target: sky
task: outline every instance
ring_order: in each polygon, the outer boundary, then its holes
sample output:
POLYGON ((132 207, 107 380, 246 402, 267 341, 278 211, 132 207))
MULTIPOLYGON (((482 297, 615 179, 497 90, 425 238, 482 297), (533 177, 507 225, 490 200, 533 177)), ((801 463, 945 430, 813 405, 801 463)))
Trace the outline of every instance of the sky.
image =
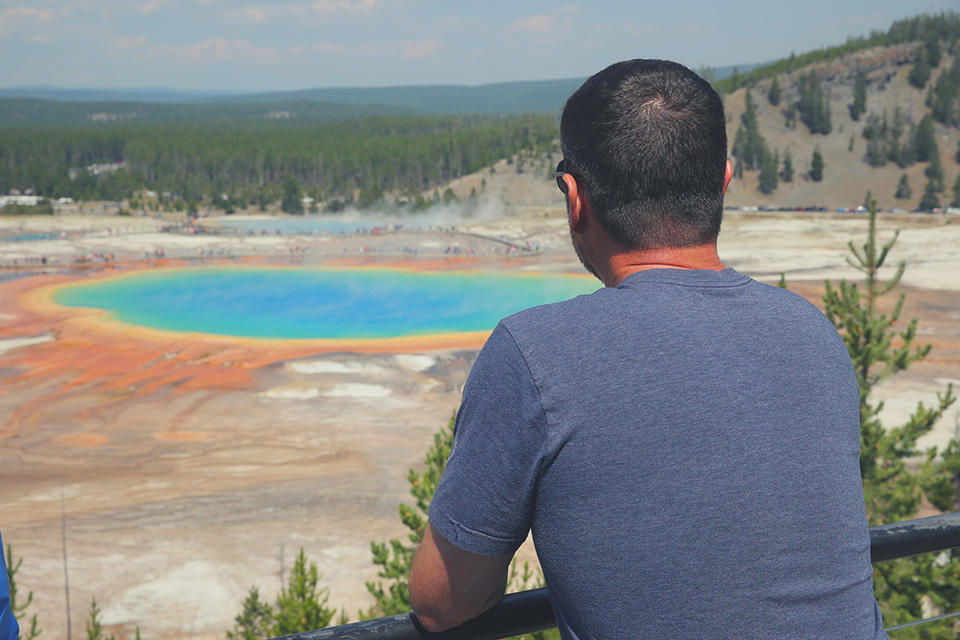
POLYGON ((183 90, 246 92, 277 91, 325 87, 358 87, 443 84, 476 85, 500 82, 584 77, 618 60, 640 57, 673 59, 695 69, 764 62, 843 42, 850 36, 864 35, 875 29, 886 30, 895 19, 960 8, 960 0, 729 0, 706 2, 699 0, 594 0, 579 2, 528 0, 262 0, 250 2, 226 0, 0 0, 0 87, 50 85, 65 88, 132 88, 165 87, 183 90))

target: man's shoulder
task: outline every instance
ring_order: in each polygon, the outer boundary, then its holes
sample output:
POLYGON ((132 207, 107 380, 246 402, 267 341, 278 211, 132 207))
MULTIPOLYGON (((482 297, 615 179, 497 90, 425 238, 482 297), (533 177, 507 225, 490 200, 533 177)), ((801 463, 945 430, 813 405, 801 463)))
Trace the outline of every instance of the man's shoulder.
POLYGON ((738 327, 747 332, 754 330, 759 322, 769 328, 772 321, 782 332, 797 328, 819 335, 836 332, 831 323, 816 306, 798 294, 776 286, 761 283, 730 268, 720 272, 659 269, 635 273, 622 281, 617 287, 605 288, 564 301, 533 307, 504 318, 500 324, 523 351, 527 345, 541 344, 555 348, 603 336, 610 338, 636 331, 663 339, 667 336, 682 336, 692 331, 702 334, 738 327))
POLYGON ((525 309, 503 318, 499 325, 516 339, 543 337, 548 338, 556 330, 580 319, 593 315, 603 308, 609 308, 614 304, 610 297, 611 290, 603 288, 589 294, 583 294, 570 299, 536 306, 525 309))

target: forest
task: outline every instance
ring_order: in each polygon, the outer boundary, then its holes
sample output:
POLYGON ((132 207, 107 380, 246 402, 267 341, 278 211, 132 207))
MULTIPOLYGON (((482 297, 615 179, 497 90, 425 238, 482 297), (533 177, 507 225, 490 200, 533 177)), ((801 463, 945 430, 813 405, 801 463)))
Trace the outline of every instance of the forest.
POLYGON ((327 202, 370 204, 389 192, 414 196, 465 174, 472 173, 519 152, 546 153, 553 149, 559 131, 555 114, 530 114, 504 117, 482 116, 367 116, 331 122, 255 121, 138 123, 117 122, 76 125, 0 127, 0 194, 16 190, 52 198, 68 197, 78 200, 121 200, 142 189, 153 190, 180 211, 204 202, 228 209, 278 202, 285 187, 327 202))

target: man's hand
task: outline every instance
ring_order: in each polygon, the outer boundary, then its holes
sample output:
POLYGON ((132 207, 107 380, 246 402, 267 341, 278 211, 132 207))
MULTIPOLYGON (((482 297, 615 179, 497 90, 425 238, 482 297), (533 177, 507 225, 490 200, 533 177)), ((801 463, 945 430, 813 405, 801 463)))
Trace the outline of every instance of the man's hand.
POLYGON ((428 522, 423 540, 413 559, 409 582, 410 601, 414 611, 424 628, 432 632, 444 631, 475 617, 499 602, 504 593, 511 556, 490 557, 465 551, 449 542, 428 522))

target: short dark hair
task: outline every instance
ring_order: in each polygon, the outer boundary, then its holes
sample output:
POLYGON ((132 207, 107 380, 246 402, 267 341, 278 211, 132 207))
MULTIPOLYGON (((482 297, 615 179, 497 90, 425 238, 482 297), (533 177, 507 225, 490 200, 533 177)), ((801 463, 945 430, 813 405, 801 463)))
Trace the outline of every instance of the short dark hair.
POLYGON ((723 189, 727 152, 726 124, 722 100, 708 82, 684 66, 670 61, 637 59, 614 64, 589 78, 567 101, 561 117, 561 144, 566 170, 574 176, 604 230, 622 246, 633 249, 642 248, 694 246, 715 239, 719 233, 723 209, 723 189))

